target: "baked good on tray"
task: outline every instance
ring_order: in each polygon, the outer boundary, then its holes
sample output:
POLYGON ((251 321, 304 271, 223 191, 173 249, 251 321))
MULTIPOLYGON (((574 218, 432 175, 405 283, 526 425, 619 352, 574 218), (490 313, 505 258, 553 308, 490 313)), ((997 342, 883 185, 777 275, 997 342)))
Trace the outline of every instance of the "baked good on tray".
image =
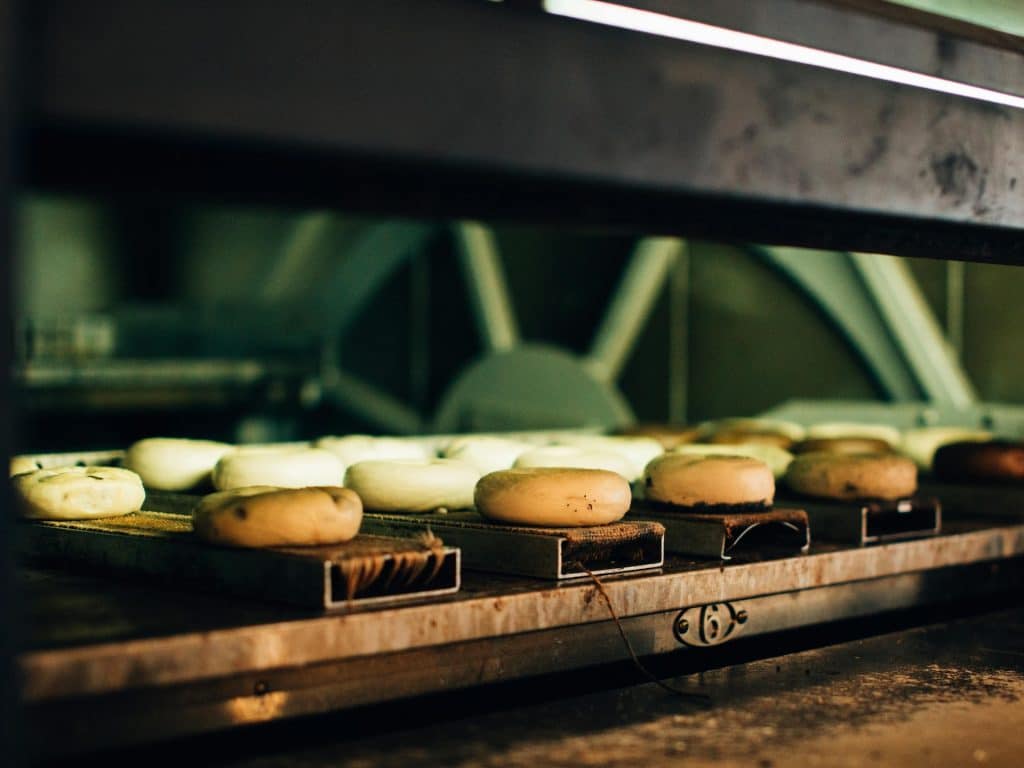
POLYGON ((628 512, 631 502, 629 483, 618 473, 600 469, 541 467, 510 469, 491 473, 481 478, 475 489, 474 500, 478 512, 487 519, 502 523, 551 527, 571 527, 605 525, 619 520, 628 512))
POLYGON ((797 456, 787 469, 785 481, 789 488, 800 494, 826 499, 845 500, 878 499, 893 500, 910 496, 917 491, 917 467, 909 458, 892 453, 843 454, 839 453, 805 453, 797 456))

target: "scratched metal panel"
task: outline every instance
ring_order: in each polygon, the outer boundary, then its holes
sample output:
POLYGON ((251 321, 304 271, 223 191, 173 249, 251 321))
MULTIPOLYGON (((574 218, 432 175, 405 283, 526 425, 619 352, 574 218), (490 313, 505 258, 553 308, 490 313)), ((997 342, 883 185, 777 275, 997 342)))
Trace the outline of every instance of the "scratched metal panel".
MULTIPOLYGON (((141 182, 186 195, 220 195, 436 214, 522 216, 738 239, 1010 262, 1024 259, 1024 111, 816 68, 563 19, 502 4, 407 0, 379 3, 314 1, 297 13, 286 4, 251 4, 243 14, 230 2, 51 2, 32 31, 39 62, 28 88, 33 127, 27 173, 37 184, 129 189, 141 182)), ((892 45, 932 58, 895 24, 887 27, 892 45)), ((838 12, 828 32, 834 36, 848 18, 838 12)), ((996 69, 1008 52, 999 49, 986 61, 996 69)))

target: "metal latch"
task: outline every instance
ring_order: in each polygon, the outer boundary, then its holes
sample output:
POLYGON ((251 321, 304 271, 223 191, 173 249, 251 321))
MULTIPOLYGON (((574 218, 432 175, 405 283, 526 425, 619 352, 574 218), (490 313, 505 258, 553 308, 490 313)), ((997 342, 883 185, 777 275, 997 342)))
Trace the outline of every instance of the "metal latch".
POLYGON ((728 602, 720 602, 701 606, 697 606, 685 609, 676 617, 673 627, 674 635, 679 642, 687 646, 702 647, 718 645, 739 635, 748 619, 748 613, 745 608, 728 602))

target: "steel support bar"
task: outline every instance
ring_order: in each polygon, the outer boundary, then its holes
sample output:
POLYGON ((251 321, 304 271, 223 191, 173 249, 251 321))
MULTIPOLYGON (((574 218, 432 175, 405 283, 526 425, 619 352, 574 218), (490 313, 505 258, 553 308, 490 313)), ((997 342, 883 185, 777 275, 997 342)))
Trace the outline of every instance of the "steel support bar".
POLYGON ((422 431, 423 423, 416 411, 388 394, 354 376, 336 368, 332 367, 324 371, 320 383, 324 398, 364 419, 383 432, 398 434, 416 434, 422 431))
POLYGON ((609 307, 595 335, 585 365, 599 380, 612 381, 617 379, 632 350, 637 337, 645 324, 676 260, 685 247, 682 241, 672 238, 644 238, 636 246, 609 307))
POLYGON ((323 325, 326 332, 340 337, 370 299, 408 258, 417 249, 436 233, 436 227, 403 221, 389 221, 369 226, 342 257, 341 265, 327 283, 321 296, 323 325))
POLYGON ((963 408, 976 401, 976 394, 920 290, 906 262, 894 257, 880 255, 853 253, 849 257, 871 296, 891 336, 928 400, 940 404, 963 408))
POLYGON ((485 225, 475 222, 463 222, 454 226, 453 230, 481 340, 485 348, 490 352, 507 351, 519 343, 519 333, 494 235, 485 225))
POLYGON ((754 254, 781 271, 809 295, 814 302, 828 315, 863 358, 891 400, 920 400, 920 392, 899 347, 894 343, 884 321, 871 298, 865 291, 859 276, 848 256, 838 252, 809 252, 797 249, 756 247, 751 249, 754 254))
MULTIPOLYGON (((185 194, 466 217, 535 217, 640 231, 850 250, 1024 263, 1024 110, 828 69, 553 16, 512 3, 401 0, 379 3, 309 0, 300 11, 286 3, 251 4, 240 14, 234 2, 138 2, 47 0, 23 37, 36 62, 23 91, 30 97, 27 166, 32 182, 46 188, 156 189, 185 194)), ((877 17, 870 33, 901 54, 899 67, 935 73, 935 53, 960 50, 941 35, 877 17)), ((834 8, 823 27, 803 26, 797 42, 826 49, 864 14, 834 8)), ((977 71, 1019 72, 1021 53, 977 44, 969 55, 977 71)), ((766 18, 794 3, 764 0, 766 18)))

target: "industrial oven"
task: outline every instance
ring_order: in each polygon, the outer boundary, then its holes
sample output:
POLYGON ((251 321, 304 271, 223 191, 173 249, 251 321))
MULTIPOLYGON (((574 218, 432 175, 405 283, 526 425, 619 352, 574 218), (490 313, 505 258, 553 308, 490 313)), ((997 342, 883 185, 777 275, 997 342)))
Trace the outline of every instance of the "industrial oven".
MULTIPOLYGON (((18 195, 78 196, 103 202, 118 220, 120 260, 100 267, 126 273, 151 305, 40 318, 14 307, 9 447, 43 465, 118 463, 126 446, 95 437, 131 433, 136 412, 150 434, 210 430, 250 442, 296 442, 334 430, 331 413, 347 413, 353 431, 416 435, 425 441, 465 432, 615 431, 641 420, 692 421, 686 389, 704 376, 709 414, 736 390, 766 388, 758 413, 807 424, 827 419, 885 423, 900 428, 946 423, 1024 437, 1024 408, 983 399, 963 371, 965 262, 1014 265, 1024 257, 1024 50, 1019 37, 871 0, 768 0, 764 2, 395 0, 386 3, 72 2, 6 3, 4 118, 5 230, 10 242, 18 195), (703 289, 760 307, 776 300, 690 266, 741 258, 811 306, 802 324, 832 328, 854 351, 859 371, 816 385, 815 355, 802 350, 773 373, 766 356, 730 385, 728 352, 700 350, 693 306, 703 289), (188 276, 171 246, 166 210, 197 204, 250 207, 229 225, 255 234, 228 259, 207 216, 181 221, 195 236, 188 276), (525 340, 560 305, 577 314, 563 325, 583 350, 525 340), (533 250, 549 270, 510 280, 508 252, 533 250), (657 364, 636 366, 637 345, 651 322, 659 322, 657 364), (833 384, 854 399, 777 395, 776 380, 808 382, 789 391, 817 393, 833 384), (190 280, 194 303, 171 306, 162 285, 190 280), (941 286, 941 323, 921 292, 922 275, 941 286), (514 229, 527 225, 560 234, 555 247, 514 229), (388 298, 388 281, 401 271, 409 292, 388 298), (446 313, 451 324, 432 331, 422 317, 446 313), (260 257, 260 238, 278 243, 272 257, 260 257), (600 284, 603 293, 590 304, 578 298, 600 284)), ((719 646, 791 630, 937 606, 1017 598, 1024 573, 1024 489, 946 485, 925 478, 914 508, 803 509, 760 539, 734 521, 664 519, 634 531, 628 568, 613 545, 551 531, 501 534, 454 514, 426 522, 443 543, 431 581, 353 601, 342 558, 290 554, 268 562, 182 544, 193 499, 150 493, 144 532, 111 525, 30 527, 4 517, 4 537, 23 622, 10 641, 22 704, 23 740, 37 756, 63 757, 589 668, 637 657, 655 665, 683 657, 693 670, 719 646)), ((373 519, 369 534, 408 540, 422 533, 423 520, 397 515, 373 519)), ((45 217, 40 248, 61 245, 45 217)), ((1016 335, 995 340, 1012 357, 1016 335)))

